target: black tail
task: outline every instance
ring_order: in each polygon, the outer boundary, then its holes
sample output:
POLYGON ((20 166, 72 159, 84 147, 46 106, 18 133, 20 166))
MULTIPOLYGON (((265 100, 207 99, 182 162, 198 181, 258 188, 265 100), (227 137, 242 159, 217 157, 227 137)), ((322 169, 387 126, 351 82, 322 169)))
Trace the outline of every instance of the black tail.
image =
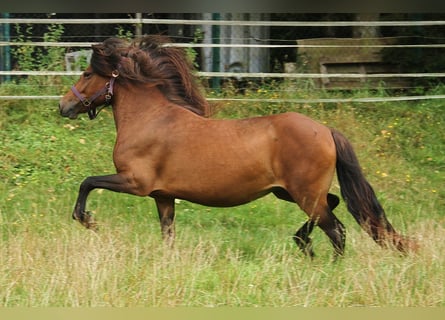
POLYGON ((393 245, 400 251, 406 251, 408 243, 406 239, 399 235, 387 219, 384 210, 378 200, 373 189, 364 176, 352 146, 348 140, 338 131, 331 129, 336 148, 337 159, 336 164, 336 168, 342 196, 347 205, 348 209, 359 224, 377 243, 383 246, 389 243, 393 245))

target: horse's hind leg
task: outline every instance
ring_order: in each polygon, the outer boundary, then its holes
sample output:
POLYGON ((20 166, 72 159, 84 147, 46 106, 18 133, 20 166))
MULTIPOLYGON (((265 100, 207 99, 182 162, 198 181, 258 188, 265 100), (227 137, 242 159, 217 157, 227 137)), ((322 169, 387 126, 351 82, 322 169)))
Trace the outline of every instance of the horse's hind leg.
MULTIPOLYGON (((315 255, 312 249, 311 243, 311 239, 309 236, 314 228, 315 222, 311 220, 309 220, 294 234, 293 238, 298 247, 303 251, 303 253, 312 258, 315 256, 315 255)), ((281 188, 276 188, 273 192, 277 198, 290 202, 295 203, 295 201, 291 195, 286 190, 281 188)))
MULTIPOLYGON (((320 217, 324 217, 322 224, 324 226, 320 226, 330 239, 335 249, 336 254, 342 254, 344 250, 344 228, 340 221, 331 213, 338 205, 340 201, 338 196, 328 193, 324 202, 319 203, 318 199, 313 201, 318 205, 313 205, 313 207, 319 207, 322 213, 320 217), (339 231, 331 231, 332 228, 337 230, 339 231), (331 219, 331 223, 327 222, 331 219)), ((298 247, 303 251, 303 253, 312 258, 315 256, 312 246, 312 239, 309 237, 312 232, 315 225, 319 225, 320 218, 316 215, 314 215, 305 209, 303 205, 299 206, 309 215, 310 219, 299 229, 298 229, 293 238, 298 247)), ((277 188, 273 192, 277 198, 294 203, 296 202, 289 192, 285 189, 277 188)), ((309 203, 308 201, 300 200, 304 203, 309 203)))
MULTIPOLYGON (((316 223, 316 221, 309 219, 295 234, 293 238, 297 245, 304 253, 312 258, 315 256, 312 247, 312 241, 309 236, 313 229, 316 223)), ((330 211, 332 212, 338 205, 340 200, 338 196, 328 193, 327 198, 327 203, 330 211)))
POLYGON ((327 202, 330 210, 333 211, 338 205, 340 201, 339 197, 333 194, 329 193, 328 192, 327 198, 327 202))
POLYGON ((344 253, 346 236, 345 235, 345 230, 344 226, 332 212, 331 210, 327 210, 323 216, 318 219, 317 224, 324 232, 329 238, 334 248, 334 258, 336 258, 344 253))
POLYGON ((341 255, 344 253, 345 241, 346 236, 345 235, 345 229, 343 225, 333 213, 333 211, 338 205, 340 201, 339 197, 335 195, 328 193, 327 197, 327 201, 329 209, 330 214, 334 221, 335 227, 334 225, 335 232, 334 236, 330 238, 335 250, 336 255, 341 255))
POLYGON ((314 227, 315 223, 313 220, 308 220, 295 234, 293 238, 298 247, 308 256, 312 258, 315 256, 315 255, 312 248, 312 241, 310 237, 309 236, 312 231, 314 227))
POLYGON ((311 240, 309 236, 312 231, 314 226, 320 227, 330 240, 334 248, 335 258, 344 253, 345 243, 345 229, 342 223, 337 218, 332 211, 339 204, 339 198, 332 194, 327 194, 326 198, 296 197, 296 201, 300 206, 308 215, 309 219, 295 234, 294 239, 298 246, 309 256, 313 257, 314 253, 311 246, 311 240))

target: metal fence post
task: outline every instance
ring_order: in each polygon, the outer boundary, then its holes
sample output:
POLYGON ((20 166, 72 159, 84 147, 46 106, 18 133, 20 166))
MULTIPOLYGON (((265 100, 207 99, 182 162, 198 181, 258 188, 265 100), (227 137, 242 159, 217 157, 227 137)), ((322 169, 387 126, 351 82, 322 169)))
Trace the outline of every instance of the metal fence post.
MULTIPOLYGON (((0 61, 2 61, 0 65, 1 70, 8 71, 12 70, 11 69, 11 56, 10 47, 11 46, 7 45, 5 46, 0 48, 0 57, 1 57, 0 61)), ((5 24, 0 24, 0 28, 2 40, 6 42, 10 42, 10 27, 9 23, 3 23, 5 24)), ((11 77, 10 75, 4 75, 1 80, 4 81, 10 81, 11 77)), ((3 13, 1 17, 6 19, 9 18, 9 13, 3 13)))
MULTIPOLYGON (((212 71, 215 72, 219 72, 220 70, 220 49, 219 47, 215 47, 212 51, 212 71)), ((212 28, 212 43, 215 44, 219 44, 220 42, 220 26, 218 25, 213 25, 212 28)), ((212 88, 215 90, 219 91, 220 87, 220 78, 218 77, 213 77, 212 80, 212 88)), ((220 17, 221 18, 219 13, 213 13, 212 16, 212 20, 220 20, 220 17)))

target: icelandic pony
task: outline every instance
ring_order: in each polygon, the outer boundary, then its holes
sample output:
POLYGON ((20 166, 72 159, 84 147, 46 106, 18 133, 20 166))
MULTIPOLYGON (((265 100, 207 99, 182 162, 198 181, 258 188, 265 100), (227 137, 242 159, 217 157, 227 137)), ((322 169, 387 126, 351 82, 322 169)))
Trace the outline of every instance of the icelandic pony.
POLYGON ((59 109, 62 116, 74 119, 81 113, 88 113, 91 119, 96 118, 98 106, 111 104, 117 132, 113 156, 116 174, 87 177, 81 185, 72 217, 89 229, 97 226, 86 208, 86 200, 91 190, 99 188, 153 198, 157 205, 163 237, 172 244, 174 237, 175 199, 182 199, 207 206, 226 207, 241 205, 271 193, 280 199, 295 203, 308 215, 308 221, 294 234, 295 243, 308 255, 313 257, 310 235, 315 225, 320 227, 331 241, 336 256, 343 254, 345 247, 345 227, 332 212, 339 202, 339 197, 328 192, 336 171, 341 189, 341 194, 354 218, 377 243, 383 246, 392 246, 403 252, 415 247, 414 243, 398 234, 388 220, 371 186, 365 178, 350 142, 339 132, 316 122, 308 117, 294 112, 236 120, 218 120, 207 117, 209 107, 195 79, 191 65, 182 49, 169 45, 169 39, 159 36, 148 36, 130 43, 121 39, 111 38, 92 46, 93 52, 90 65, 69 92, 60 100, 59 109))

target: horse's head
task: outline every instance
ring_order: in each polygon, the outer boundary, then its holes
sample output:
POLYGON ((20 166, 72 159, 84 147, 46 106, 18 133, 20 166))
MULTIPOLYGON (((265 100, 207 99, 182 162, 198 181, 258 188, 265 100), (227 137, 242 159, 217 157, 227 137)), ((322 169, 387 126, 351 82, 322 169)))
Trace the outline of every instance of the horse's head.
POLYGON ((158 36, 147 36, 140 40, 131 42, 118 38, 110 38, 101 43, 92 46, 93 53, 91 58, 90 65, 78 81, 60 101, 59 108, 61 115, 74 119, 80 113, 88 113, 91 119, 95 118, 97 107, 111 102, 114 82, 118 75, 121 83, 129 83, 133 85, 146 84, 158 86, 162 92, 170 101, 201 115, 207 115, 208 104, 201 92, 194 77, 189 60, 182 49, 171 46, 167 38, 158 36))
POLYGON ((96 109, 98 106, 110 104, 113 94, 113 87, 115 79, 120 75, 117 71, 113 71, 109 77, 105 77, 94 72, 91 67, 88 67, 82 74, 80 78, 75 85, 72 86, 70 91, 65 94, 61 99, 59 103, 59 110, 61 115, 73 119, 77 118, 79 113, 88 113, 90 119, 94 119, 97 113, 96 109))

